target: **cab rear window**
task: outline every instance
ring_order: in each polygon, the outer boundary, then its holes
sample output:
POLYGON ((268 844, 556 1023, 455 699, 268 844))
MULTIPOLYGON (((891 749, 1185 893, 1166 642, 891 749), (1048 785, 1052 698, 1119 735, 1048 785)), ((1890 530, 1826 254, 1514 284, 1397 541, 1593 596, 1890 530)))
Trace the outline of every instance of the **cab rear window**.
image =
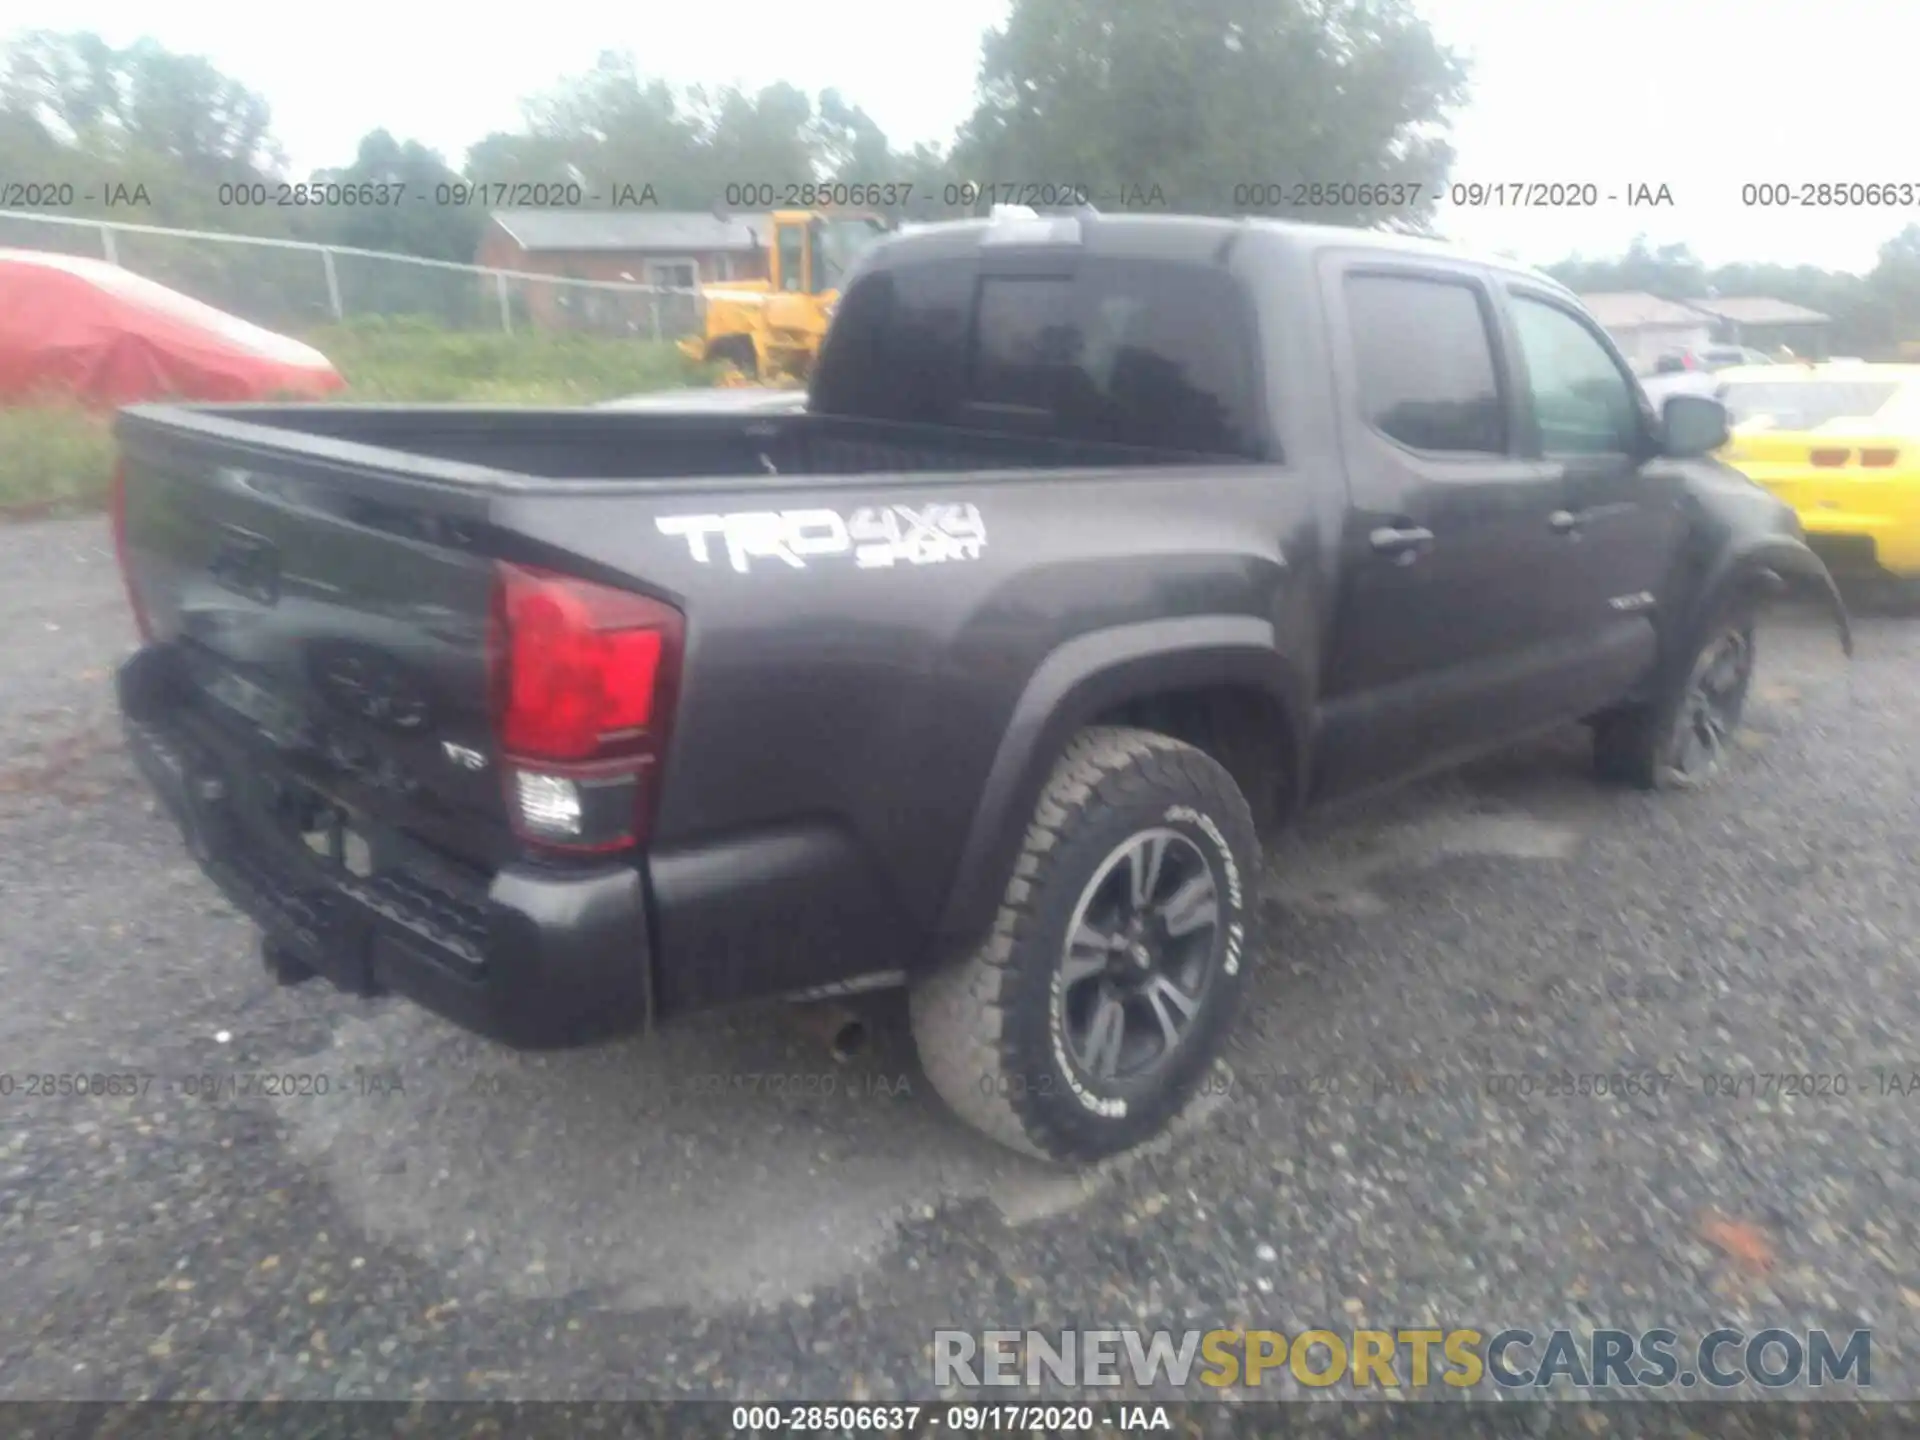
POLYGON ((1085 256, 1070 276, 977 276, 972 265, 931 263, 871 272, 851 285, 819 363, 810 401, 816 411, 896 421, 931 423, 1236 458, 1261 459, 1254 356, 1245 307, 1232 280, 1223 272, 1161 262, 1085 256))
POLYGON ((1900 388, 1896 382, 1803 380, 1790 382, 1730 381, 1721 387, 1718 394, 1735 425, 1764 425, 1769 429, 1790 431, 1815 429, 1838 421, 1872 418, 1892 402, 1900 388))

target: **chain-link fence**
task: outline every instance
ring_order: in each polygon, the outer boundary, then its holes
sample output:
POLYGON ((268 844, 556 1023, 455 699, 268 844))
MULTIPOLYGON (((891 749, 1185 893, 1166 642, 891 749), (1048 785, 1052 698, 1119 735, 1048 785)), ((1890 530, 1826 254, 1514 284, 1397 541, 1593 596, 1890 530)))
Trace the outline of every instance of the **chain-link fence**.
POLYGON ((0 211, 0 248, 29 249, 101 258, 271 330, 295 331, 363 316, 414 316, 454 330, 556 331, 673 340, 700 329, 705 316, 699 290, 622 282, 577 280, 303 242, 0 211))

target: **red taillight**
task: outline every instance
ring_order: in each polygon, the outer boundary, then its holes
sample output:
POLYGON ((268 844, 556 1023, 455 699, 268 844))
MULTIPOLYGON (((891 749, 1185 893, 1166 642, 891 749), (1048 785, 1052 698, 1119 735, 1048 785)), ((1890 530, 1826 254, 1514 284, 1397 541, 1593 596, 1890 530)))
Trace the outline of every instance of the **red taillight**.
POLYGON ((116 557, 134 620, 143 642, 151 640, 152 630, 149 617, 137 589, 131 567, 127 536, 127 499, 125 466, 123 461, 116 463, 110 486, 110 505, 111 525, 116 557))
POLYGON ((1833 468, 1845 466, 1850 453, 1849 449, 1815 449, 1810 451, 1809 459, 1812 466, 1822 468, 1833 468))
POLYGON ((667 625, 678 627, 678 613, 652 600, 583 581, 502 564, 500 568, 501 620, 506 641, 500 736, 507 751, 536 759, 591 760, 643 732, 651 719, 667 625))
POLYGON ((573 577, 501 562, 496 569, 492 655, 497 730, 506 761, 507 802, 522 837, 547 847, 603 852, 630 847, 644 840, 654 796, 653 771, 662 757, 684 629, 680 612, 662 602, 573 577))
POLYGON ((1863 467, 1882 468, 1890 467, 1898 463, 1898 449, 1884 448, 1874 448, 1861 450, 1860 461, 1863 467))

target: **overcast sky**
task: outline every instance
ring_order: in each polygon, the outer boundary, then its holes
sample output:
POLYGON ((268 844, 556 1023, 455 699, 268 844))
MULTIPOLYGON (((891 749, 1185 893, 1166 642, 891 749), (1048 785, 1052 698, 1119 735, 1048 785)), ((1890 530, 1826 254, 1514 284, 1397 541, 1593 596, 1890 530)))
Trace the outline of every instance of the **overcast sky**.
MULTIPOLYGON (((1911 41, 1920 37, 1920 7, 1893 0, 1416 0, 1442 38, 1474 61, 1472 100, 1455 124, 1456 180, 1590 182, 1621 200, 1584 211, 1442 209, 1440 226, 1453 238, 1543 264, 1573 253, 1616 254, 1640 231, 1656 243, 1687 241, 1709 264, 1745 259, 1865 270, 1879 246, 1920 209, 1750 209, 1740 203, 1743 182, 1907 182, 1920 190, 1920 158, 1912 150, 1911 41), (1625 192, 1634 184, 1670 187, 1672 208, 1628 209, 1625 192)), ((832 85, 869 112, 896 144, 947 140, 970 109, 982 30, 1004 18, 1007 0, 816 0, 804 5, 738 0, 719 6, 552 1, 541 6, 445 8, 343 0, 297 13, 217 0, 7 0, 10 27, 94 30, 118 46, 148 34, 173 50, 200 54, 270 99, 275 130, 298 172, 348 162, 362 132, 381 126, 439 149, 454 163, 487 131, 515 126, 519 99, 591 64, 602 49, 632 50, 642 69, 677 83, 762 85, 784 79, 812 93, 832 85)))

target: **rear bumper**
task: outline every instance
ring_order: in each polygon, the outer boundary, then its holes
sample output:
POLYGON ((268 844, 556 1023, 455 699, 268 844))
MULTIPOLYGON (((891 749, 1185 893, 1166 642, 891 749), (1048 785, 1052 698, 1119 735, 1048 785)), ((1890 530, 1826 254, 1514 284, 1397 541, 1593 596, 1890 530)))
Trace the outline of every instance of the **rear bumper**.
POLYGON ((927 939, 893 901, 871 861, 841 830, 820 823, 781 827, 577 871, 510 862, 488 878, 369 823, 385 858, 371 874, 357 874, 307 848, 274 808, 287 787, 301 783, 272 751, 239 740, 181 696, 164 645, 139 651, 118 672, 119 697, 130 754, 208 876, 276 944, 343 989, 363 994, 399 993, 473 1031, 521 1048, 559 1048, 622 1035, 674 1014, 889 977, 928 957, 927 939))
POLYGON ((650 961, 645 893, 640 872, 630 864, 561 876, 532 866, 508 865, 488 882, 462 882, 449 867, 397 868, 361 877, 310 852, 274 820, 262 794, 278 784, 270 762, 236 752, 211 728, 156 703, 142 670, 153 661, 145 650, 121 667, 119 686, 129 752, 210 880, 275 943, 339 987, 360 994, 399 993, 475 1032, 524 1049, 577 1045, 639 1029, 648 1022, 650 961))

